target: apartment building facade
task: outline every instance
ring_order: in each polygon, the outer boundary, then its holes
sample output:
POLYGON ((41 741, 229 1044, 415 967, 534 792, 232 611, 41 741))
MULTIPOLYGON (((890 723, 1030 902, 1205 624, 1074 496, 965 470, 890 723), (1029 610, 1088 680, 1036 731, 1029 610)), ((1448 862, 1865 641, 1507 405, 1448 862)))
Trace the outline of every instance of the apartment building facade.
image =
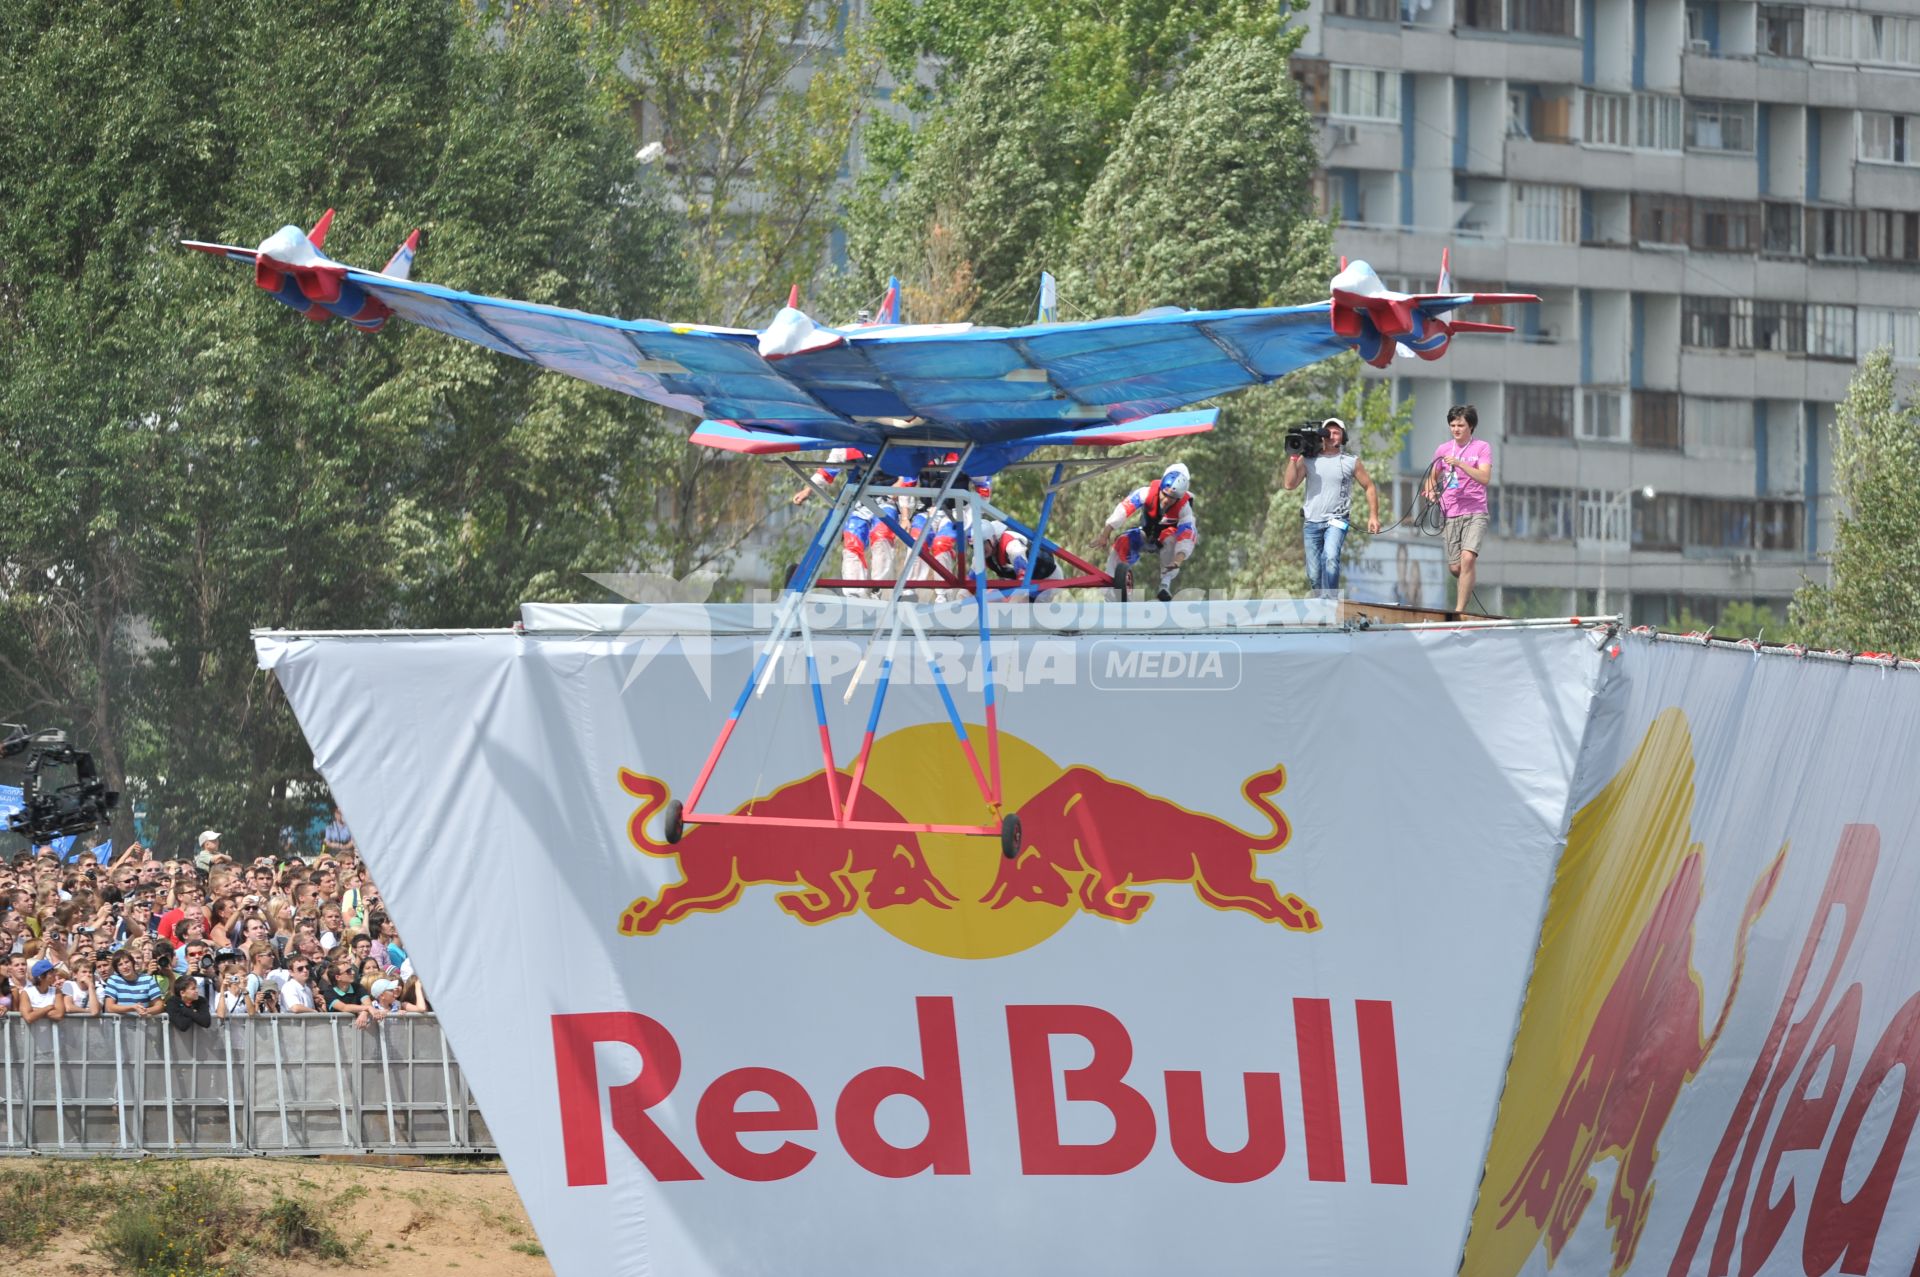
POLYGON ((1920 5, 1913 0, 1864 0, 1859 4, 1776 4, 1742 0, 1317 0, 1294 74, 1323 129, 1322 204, 1341 218, 1335 245, 1398 287, 1432 289, 1443 245, 1449 247, 1457 287, 1537 292, 1542 304, 1510 311, 1515 337, 1459 340, 1439 363, 1399 360, 1387 373, 1417 404, 1415 434, 1399 463, 1401 498, 1444 433, 1444 407, 1472 401, 1496 453, 1491 542, 1482 558, 1480 604, 1514 616, 1580 610, 1625 611, 1635 623, 1672 624, 1685 611, 1712 621, 1732 599, 1783 607, 1804 576, 1823 580, 1835 513, 1828 427, 1861 357, 1889 345, 1909 381, 1920 362, 1920 5))

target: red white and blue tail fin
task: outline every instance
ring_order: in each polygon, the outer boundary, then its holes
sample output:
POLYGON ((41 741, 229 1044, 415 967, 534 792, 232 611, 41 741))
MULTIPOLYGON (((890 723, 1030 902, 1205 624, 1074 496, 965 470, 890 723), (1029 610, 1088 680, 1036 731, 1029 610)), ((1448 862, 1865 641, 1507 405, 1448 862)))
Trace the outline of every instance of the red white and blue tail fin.
POLYGON ((418 245, 420 233, 416 227, 379 273, 386 277, 403 280, 408 279, 418 245))

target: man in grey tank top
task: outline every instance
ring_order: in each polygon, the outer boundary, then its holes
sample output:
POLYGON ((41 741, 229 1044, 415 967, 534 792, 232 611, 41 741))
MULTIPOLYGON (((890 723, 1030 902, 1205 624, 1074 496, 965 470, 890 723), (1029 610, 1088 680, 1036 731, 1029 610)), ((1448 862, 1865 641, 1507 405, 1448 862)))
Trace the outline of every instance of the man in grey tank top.
POLYGON ((1287 490, 1306 484, 1303 512, 1303 538, 1309 589, 1316 591, 1331 591, 1339 588, 1342 550, 1349 527, 1352 489, 1356 483, 1365 491, 1369 509, 1367 524, 1369 535, 1379 532, 1377 487, 1359 458, 1343 451, 1348 435, 1346 424, 1337 418, 1329 418, 1322 424, 1326 433, 1321 453, 1316 456, 1289 455, 1282 482, 1287 490))

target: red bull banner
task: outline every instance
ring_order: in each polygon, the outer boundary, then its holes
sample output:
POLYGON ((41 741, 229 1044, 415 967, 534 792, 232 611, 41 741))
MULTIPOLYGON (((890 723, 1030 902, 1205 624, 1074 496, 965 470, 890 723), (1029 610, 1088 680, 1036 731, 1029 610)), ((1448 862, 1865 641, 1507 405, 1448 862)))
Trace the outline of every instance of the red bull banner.
POLYGON ((1920 1154, 1912 1140, 1920 1106, 1920 781, 1920 674, 1912 666, 1853 664, 1631 636, 1610 669, 1578 771, 1566 844, 1553 885, 1460 1272, 1494 1277, 1522 1274, 1920 1274, 1920 1154))
MULTIPOLYGON (((1203 625, 1187 635, 1017 626, 993 648, 999 731, 991 746, 976 714, 987 666, 973 637, 944 635, 899 668, 876 726, 864 699, 822 698, 830 768, 802 658, 782 656, 746 707, 691 819, 684 804, 762 646, 720 610, 678 605, 636 624, 640 610, 575 608, 501 633, 257 636, 378 879, 556 1271, 563 1274, 920 1273, 1444 1273, 1456 1270, 1478 1193, 1514 1269, 1612 1227, 1585 1219, 1581 1191, 1633 1123, 1577 1096, 1559 1119, 1564 1062, 1681 1119, 1700 1061, 1643 1079, 1629 1048, 1584 1040, 1615 1022, 1664 1029, 1703 1008, 1694 1054, 1716 1065, 1751 1028, 1744 1000, 1720 1030, 1726 966, 1743 954, 1748 990, 1772 977, 1789 896, 1809 891, 1797 850, 1732 865, 1671 800, 1650 815, 1617 815, 1685 751, 1664 728, 1627 800, 1574 793, 1592 751, 1595 697, 1624 694, 1605 637, 1582 626, 1362 632, 1203 625), (1511 1182, 1482 1187, 1496 1114, 1562 848, 1593 842, 1588 873, 1607 882, 1613 841, 1668 831, 1680 840, 1609 905, 1606 955, 1675 990, 1651 1008, 1589 970, 1567 978, 1576 1043, 1542 1058, 1538 1120, 1494 1146, 1511 1182), (998 795, 991 811, 944 707, 951 695, 998 795), (1735 881, 1752 917, 1724 917, 1716 902, 1735 881), (1018 814, 1013 844, 967 832, 1018 814), (860 821, 831 818, 857 783, 860 821), (1591 808, 1569 844, 1568 811, 1591 808)), ((1750 1170, 1744 1125, 1729 1144, 1725 1182, 1805 1183, 1796 1212, 1818 1196, 1803 1151, 1750 1170)), ((816 665, 854 669, 867 635, 821 622, 811 630, 816 665)), ((1831 1090, 1774 1092, 1768 1075, 1749 1112, 1817 1113, 1831 1090)), ((1810 1060, 1797 993, 1773 1055, 1788 1070, 1810 1060)), ((1860 1013, 1864 1062, 1880 994, 1849 1000, 1844 982, 1823 1004, 1860 1013)), ((1857 1221, 1861 1189, 1849 1178, 1829 1211, 1857 1221)), ((1642 1254, 1668 1200, 1631 1221, 1642 1254)), ((1711 1255, 1723 1217, 1708 1207, 1699 1254, 1711 1255)), ((1666 1163, 1621 1184, 1667 1183, 1666 1163)))

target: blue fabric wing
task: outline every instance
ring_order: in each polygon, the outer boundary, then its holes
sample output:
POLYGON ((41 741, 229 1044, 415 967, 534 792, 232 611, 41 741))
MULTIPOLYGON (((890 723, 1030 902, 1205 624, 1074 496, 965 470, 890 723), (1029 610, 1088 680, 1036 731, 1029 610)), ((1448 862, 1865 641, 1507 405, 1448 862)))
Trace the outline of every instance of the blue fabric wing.
POLYGON ((1349 349, 1352 343, 1331 333, 1328 303, 1294 307, 1202 312, 1167 309, 1123 318, 1007 329, 969 328, 846 330, 838 343, 772 360, 760 356, 755 332, 630 320, 463 292, 354 269, 350 275, 402 319, 608 388, 746 430, 856 445, 895 442, 1010 443, 1089 426, 1124 424, 1267 381, 1349 349))
POLYGON ((648 320, 629 320, 479 295, 353 270, 351 277, 390 307, 397 317, 567 375, 698 416, 791 430, 843 424, 844 418, 825 407, 759 355, 754 332, 667 324, 648 320))

